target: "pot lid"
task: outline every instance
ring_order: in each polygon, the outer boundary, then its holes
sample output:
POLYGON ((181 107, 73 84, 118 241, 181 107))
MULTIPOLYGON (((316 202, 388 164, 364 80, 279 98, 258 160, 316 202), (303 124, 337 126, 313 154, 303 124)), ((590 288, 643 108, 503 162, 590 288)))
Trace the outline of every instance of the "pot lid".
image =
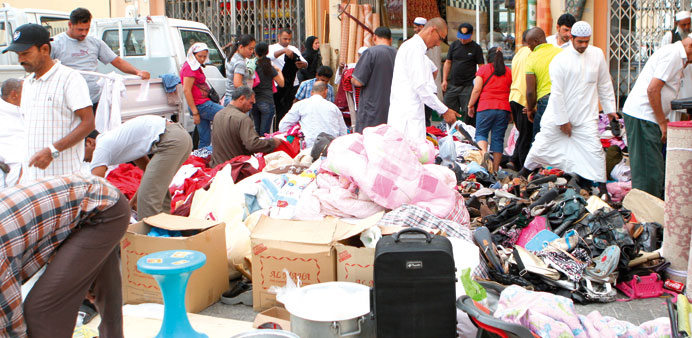
POLYGON ((348 320, 362 316, 370 312, 370 306, 369 287, 360 284, 348 282, 328 282, 310 285, 301 288, 284 299, 284 303, 287 309, 291 314, 307 320, 326 322, 348 320))

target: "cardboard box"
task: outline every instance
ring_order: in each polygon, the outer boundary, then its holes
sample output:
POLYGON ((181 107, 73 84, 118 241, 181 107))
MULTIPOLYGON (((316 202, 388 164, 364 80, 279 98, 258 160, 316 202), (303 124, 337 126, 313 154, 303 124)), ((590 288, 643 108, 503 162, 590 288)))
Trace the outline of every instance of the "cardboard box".
POLYGON ((262 325, 268 323, 273 323, 278 325, 280 327, 267 327, 265 328, 278 329, 287 331, 291 331, 290 318, 290 314, 285 308, 279 307, 273 307, 258 314, 257 314, 253 323, 253 328, 258 328, 262 325))
POLYGON ((136 266, 138 259, 148 254, 161 251, 182 249, 199 251, 205 254, 207 259, 205 265, 192 273, 186 289, 186 308, 187 312, 197 313, 218 301, 223 293, 229 289, 228 272, 225 237, 225 223, 217 221, 210 221, 164 214, 160 214, 145 219, 141 222, 130 225, 121 243, 121 252, 123 299, 125 304, 154 303, 162 303, 162 297, 159 286, 152 276, 139 271, 136 266), (186 233, 199 232, 185 237, 150 237, 146 235, 153 226, 169 230, 177 230, 186 233))
POLYGON ((337 281, 351 282, 361 284, 370 287, 374 286, 373 276, 375 248, 366 248, 361 245, 357 246, 356 245, 336 244, 336 253, 337 281))
POLYGON ((294 282, 298 277, 303 285, 308 285, 336 280, 336 263, 334 246, 340 241, 359 234, 372 226, 382 217, 381 213, 369 218, 364 219, 355 224, 351 224, 336 218, 328 217, 321 221, 297 221, 273 219, 265 216, 261 217, 251 234, 253 291, 253 307, 255 311, 262 311, 278 304, 274 295, 267 290, 272 286, 283 287, 286 283, 286 278, 283 269, 287 269, 294 282))

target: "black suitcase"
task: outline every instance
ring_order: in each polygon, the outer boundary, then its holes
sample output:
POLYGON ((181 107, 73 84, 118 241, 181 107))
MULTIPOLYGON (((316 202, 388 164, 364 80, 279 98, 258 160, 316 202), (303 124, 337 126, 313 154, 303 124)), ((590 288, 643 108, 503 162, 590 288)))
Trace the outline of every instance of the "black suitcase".
POLYGON ((434 236, 421 229, 407 228, 393 235, 380 239, 376 246, 374 265, 374 282, 372 300, 378 338, 395 337, 433 337, 437 338, 456 337, 456 319, 455 268, 451 242, 446 237, 434 236))

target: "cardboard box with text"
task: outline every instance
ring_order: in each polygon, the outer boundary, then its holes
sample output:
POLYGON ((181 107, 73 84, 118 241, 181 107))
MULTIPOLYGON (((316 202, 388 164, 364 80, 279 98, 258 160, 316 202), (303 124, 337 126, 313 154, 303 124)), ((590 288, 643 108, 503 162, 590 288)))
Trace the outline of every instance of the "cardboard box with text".
POLYGON ((307 285, 332 281, 336 281, 336 263, 334 248, 337 242, 359 234, 372 226, 383 216, 379 214, 372 217, 361 220, 354 224, 348 223, 336 218, 328 217, 320 221, 297 221, 273 219, 263 215, 251 233, 253 292, 253 307, 255 311, 261 311, 277 305, 275 295, 268 290, 272 286, 283 287, 286 283, 284 269, 288 270, 293 281, 300 279, 302 285, 307 285))
POLYGON ((196 313, 217 302, 222 294, 229 289, 228 272, 225 237, 225 226, 223 222, 203 220, 164 214, 159 214, 145 219, 137 223, 130 225, 126 234, 121 242, 121 255, 123 299, 125 304, 158 303, 162 304, 162 297, 159 286, 151 275, 140 272, 137 268, 137 260, 142 257, 151 253, 169 250, 193 250, 203 252, 206 256, 206 264, 199 269, 192 272, 186 290, 186 311, 196 313), (181 231, 185 237, 151 237, 147 235, 152 226, 164 229, 181 231))

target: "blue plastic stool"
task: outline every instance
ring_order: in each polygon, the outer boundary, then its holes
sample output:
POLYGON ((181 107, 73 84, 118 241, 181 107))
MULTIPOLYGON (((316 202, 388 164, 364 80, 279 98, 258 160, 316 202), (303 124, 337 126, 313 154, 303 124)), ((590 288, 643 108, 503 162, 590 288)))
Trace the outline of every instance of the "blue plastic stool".
POLYGON ((137 267, 141 272, 152 275, 160 286, 164 302, 164 316, 161 328, 156 338, 191 337, 208 338, 206 334, 195 331, 190 324, 185 307, 185 294, 188 281, 192 272, 206 264, 206 256, 201 252, 189 250, 170 250, 153 253, 143 257, 137 261, 137 267))

